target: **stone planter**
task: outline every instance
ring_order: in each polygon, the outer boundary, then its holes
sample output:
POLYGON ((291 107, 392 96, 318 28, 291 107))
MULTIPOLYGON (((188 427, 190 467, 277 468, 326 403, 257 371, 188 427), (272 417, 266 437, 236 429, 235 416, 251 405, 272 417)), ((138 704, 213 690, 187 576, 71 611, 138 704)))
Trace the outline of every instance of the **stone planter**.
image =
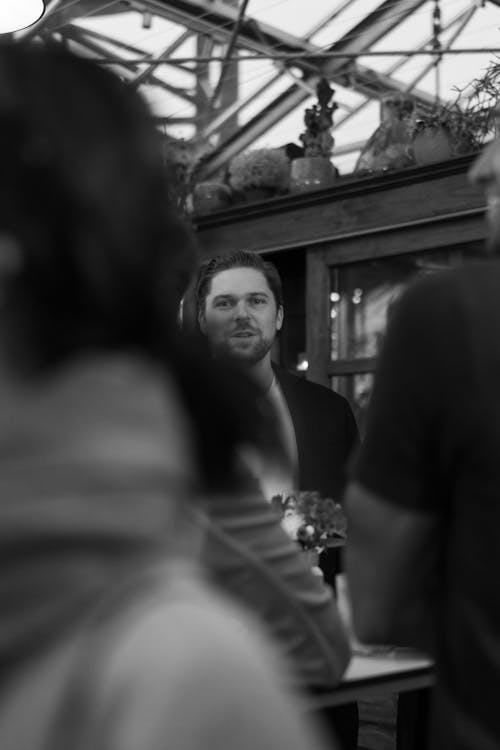
POLYGON ((415 160, 416 165, 423 165, 446 160, 452 157, 453 151, 453 146, 451 137, 448 131, 441 127, 428 127, 415 134, 413 145, 415 160))
POLYGON ((336 176, 336 172, 334 166, 327 157, 319 156, 302 157, 292 160, 290 176, 290 192, 295 193, 300 193, 323 188, 331 186, 335 182, 336 176))

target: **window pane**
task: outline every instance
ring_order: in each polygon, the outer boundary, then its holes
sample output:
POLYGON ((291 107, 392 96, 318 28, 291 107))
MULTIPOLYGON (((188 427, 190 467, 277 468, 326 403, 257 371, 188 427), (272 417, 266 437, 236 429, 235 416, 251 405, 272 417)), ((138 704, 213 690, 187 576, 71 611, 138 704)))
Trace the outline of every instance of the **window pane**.
POLYGON ((363 435, 365 426, 366 413, 373 387, 374 381, 374 373, 360 373, 360 374, 345 376, 336 376, 331 378, 331 387, 338 393, 344 396, 349 402, 353 410, 361 435, 363 435))
POLYGON ((478 256, 481 251, 481 245, 471 244, 461 249, 440 251, 429 251, 360 262, 331 268, 330 275, 330 359, 333 361, 372 357, 378 354, 391 306, 410 282, 419 277, 457 265, 469 258, 478 256))

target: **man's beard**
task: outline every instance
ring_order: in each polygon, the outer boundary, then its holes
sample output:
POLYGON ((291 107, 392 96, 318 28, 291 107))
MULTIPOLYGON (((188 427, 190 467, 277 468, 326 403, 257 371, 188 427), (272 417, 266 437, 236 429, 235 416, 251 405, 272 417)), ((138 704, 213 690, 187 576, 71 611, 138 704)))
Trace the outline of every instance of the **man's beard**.
POLYGON ((227 361, 234 366, 244 369, 255 365, 265 357, 272 347, 273 341, 260 337, 256 340, 252 340, 252 344, 248 348, 232 346, 230 342, 225 340, 214 347, 213 352, 214 356, 218 359, 227 361))

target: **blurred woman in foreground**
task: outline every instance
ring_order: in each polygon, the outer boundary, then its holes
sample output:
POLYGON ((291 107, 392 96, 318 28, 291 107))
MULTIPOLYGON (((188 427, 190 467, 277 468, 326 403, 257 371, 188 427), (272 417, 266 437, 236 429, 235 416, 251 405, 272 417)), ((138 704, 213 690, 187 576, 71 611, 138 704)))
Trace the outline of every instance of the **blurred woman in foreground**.
POLYGON ((241 613, 203 582, 194 561, 197 540, 182 509, 190 509, 198 470, 195 459, 196 432, 179 405, 169 353, 174 351, 174 314, 194 256, 191 239, 168 207, 156 133, 142 100, 108 72, 57 48, 6 46, 0 48, 0 552, 0 747, 4 750, 161 750, 298 749, 319 747, 314 729, 297 718, 294 701, 281 690, 283 667, 255 623, 240 634, 241 613))

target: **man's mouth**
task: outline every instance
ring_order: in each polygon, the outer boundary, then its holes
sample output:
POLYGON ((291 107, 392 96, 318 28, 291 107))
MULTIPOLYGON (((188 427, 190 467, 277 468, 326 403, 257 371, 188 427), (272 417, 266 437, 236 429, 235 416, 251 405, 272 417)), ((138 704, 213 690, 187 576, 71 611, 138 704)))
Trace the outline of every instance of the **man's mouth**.
POLYGON ((239 330, 232 333, 233 338, 234 337, 243 337, 241 338, 250 337, 256 335, 256 332, 252 330, 246 329, 244 330, 239 330))

